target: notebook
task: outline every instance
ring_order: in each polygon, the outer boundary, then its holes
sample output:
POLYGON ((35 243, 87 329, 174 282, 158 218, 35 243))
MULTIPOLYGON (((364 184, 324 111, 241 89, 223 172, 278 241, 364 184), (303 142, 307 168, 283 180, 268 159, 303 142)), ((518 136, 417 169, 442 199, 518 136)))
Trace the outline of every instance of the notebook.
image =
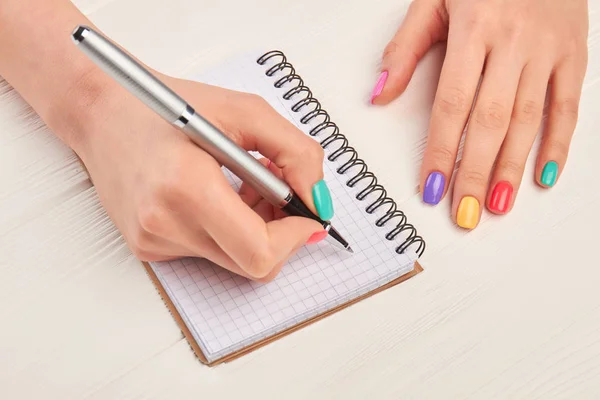
MULTIPOLYGON (((248 54, 214 70, 191 79, 226 88, 260 95, 276 110, 322 146, 325 152, 324 177, 330 189, 334 204, 335 214, 332 223, 351 244, 355 254, 348 253, 330 241, 303 247, 289 260, 275 279, 267 283, 258 283, 236 275, 205 259, 191 258, 145 264, 148 273, 198 358, 205 364, 213 365, 236 358, 413 276, 423 270, 417 261, 425 249, 425 241, 369 169, 366 161, 362 160, 283 52, 274 50, 264 53, 248 54)), ((239 189, 241 181, 224 167, 223 171, 233 188, 239 189)))

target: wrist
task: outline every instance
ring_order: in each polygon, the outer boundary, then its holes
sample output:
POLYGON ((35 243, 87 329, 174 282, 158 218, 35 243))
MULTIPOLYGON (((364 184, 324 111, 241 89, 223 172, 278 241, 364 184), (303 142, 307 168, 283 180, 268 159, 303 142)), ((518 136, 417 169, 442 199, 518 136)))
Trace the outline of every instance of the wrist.
POLYGON ((91 67, 77 73, 73 80, 68 84, 63 92, 51 100, 41 116, 46 123, 61 140, 81 157, 86 149, 91 138, 98 131, 97 127, 111 106, 111 102, 118 96, 118 87, 116 82, 98 68, 91 67))
MULTIPOLYGON (((98 148, 106 145, 110 146, 114 139, 123 141, 122 130, 126 130, 130 119, 139 114, 140 110, 145 110, 146 106, 102 70, 94 66, 81 73, 64 92, 62 96, 48 109, 48 115, 45 119, 48 126, 86 163, 92 160, 94 153, 103 153, 98 148)), ((149 71, 163 81, 169 78, 150 69, 149 71)))

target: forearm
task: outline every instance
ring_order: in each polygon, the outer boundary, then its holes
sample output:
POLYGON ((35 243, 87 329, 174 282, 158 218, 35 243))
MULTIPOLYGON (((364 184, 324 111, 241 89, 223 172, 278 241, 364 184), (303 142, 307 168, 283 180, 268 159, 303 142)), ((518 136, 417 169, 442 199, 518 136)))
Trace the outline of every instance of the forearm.
POLYGON ((78 50, 71 40, 70 35, 77 24, 93 25, 69 0, 2 0, 0 7, 0 75, 6 79, 32 107, 57 135, 69 146, 73 146, 76 134, 73 127, 67 127, 67 121, 71 119, 72 115, 95 101, 104 87, 103 83, 106 79, 84 54, 78 50))

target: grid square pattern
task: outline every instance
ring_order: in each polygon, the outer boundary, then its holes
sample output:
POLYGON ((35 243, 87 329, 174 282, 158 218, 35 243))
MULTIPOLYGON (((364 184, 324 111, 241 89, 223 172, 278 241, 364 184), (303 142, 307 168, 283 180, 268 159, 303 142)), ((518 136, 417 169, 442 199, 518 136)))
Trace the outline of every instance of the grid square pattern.
MULTIPOLYGON (((364 211, 369 199, 360 202, 355 196, 364 186, 350 188, 345 184, 349 177, 337 173, 335 169, 345 161, 331 162, 326 160, 324 164, 324 177, 330 189, 335 209, 334 225, 353 247, 354 254, 343 252, 326 240, 319 244, 301 248, 288 262, 275 280, 267 284, 256 283, 234 274, 204 259, 190 258, 167 262, 150 263, 152 268, 209 361, 213 361, 349 301, 412 271, 416 258, 414 254, 397 255, 394 249, 404 238, 398 237, 395 244, 385 239, 386 227, 376 227, 375 221, 382 213, 369 214, 364 211)), ((282 115, 306 133, 320 120, 304 125, 299 121, 303 114, 291 111, 291 107, 298 99, 283 100, 282 94, 286 91, 285 87, 278 89, 272 85, 278 76, 270 78, 264 75, 265 67, 256 63, 257 56, 250 55, 203 76, 200 81, 234 90, 258 94, 266 100, 282 115)), ((241 181, 224 167, 224 172, 233 188, 239 189, 241 181)))

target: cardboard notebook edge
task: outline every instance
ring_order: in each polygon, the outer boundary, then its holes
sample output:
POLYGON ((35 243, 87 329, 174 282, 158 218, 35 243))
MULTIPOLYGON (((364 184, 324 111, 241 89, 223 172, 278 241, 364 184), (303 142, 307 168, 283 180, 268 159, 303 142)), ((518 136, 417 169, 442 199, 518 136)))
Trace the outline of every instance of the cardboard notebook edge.
POLYGON ((418 262, 415 262, 413 270, 380 287, 375 289, 325 312, 273 335, 265 338, 255 343, 214 361, 209 362, 198 344, 172 301, 161 284, 157 276, 151 266, 146 262, 142 262, 149 276, 163 301, 169 310, 196 356, 205 365, 212 366, 231 361, 307 326, 346 308, 376 294, 395 286, 409 279, 423 271, 423 269, 418 262))

